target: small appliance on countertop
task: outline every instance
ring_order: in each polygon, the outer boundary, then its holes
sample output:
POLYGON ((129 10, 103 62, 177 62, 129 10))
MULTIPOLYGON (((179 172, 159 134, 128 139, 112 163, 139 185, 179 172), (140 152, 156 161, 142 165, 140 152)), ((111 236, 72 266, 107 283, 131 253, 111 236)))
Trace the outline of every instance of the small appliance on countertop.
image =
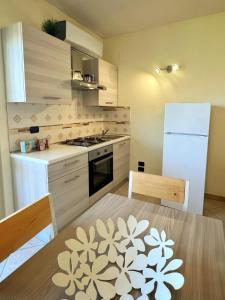
POLYGON ((78 70, 74 71, 73 72, 72 79, 74 80, 83 81, 83 73, 82 75, 81 71, 76 71, 78 70))
POLYGON ((29 153, 35 151, 41 151, 49 149, 49 145, 48 138, 44 138, 42 139, 24 140, 20 141, 20 152, 23 153, 29 153))

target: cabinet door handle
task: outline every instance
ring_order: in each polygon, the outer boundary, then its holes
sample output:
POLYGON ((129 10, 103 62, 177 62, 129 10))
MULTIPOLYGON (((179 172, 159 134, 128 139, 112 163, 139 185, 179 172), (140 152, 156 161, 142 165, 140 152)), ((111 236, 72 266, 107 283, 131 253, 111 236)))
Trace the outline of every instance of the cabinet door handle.
POLYGON ((64 164, 64 167, 67 167, 71 165, 71 164, 75 164, 79 162, 79 160, 74 160, 76 161, 69 162, 64 164))
POLYGON ((76 176, 70 179, 65 181, 64 184, 67 184, 72 182, 78 179, 80 176, 76 176))
POLYGON ((112 159, 113 159, 113 155, 110 155, 110 156, 103 159, 97 162, 93 162, 94 165, 97 166, 103 163, 112 159))
POLYGON ((44 96, 43 99, 50 100, 59 100, 63 98, 52 96, 44 96))
POLYGON ((104 103, 108 104, 113 104, 113 102, 108 102, 110 101, 104 103))

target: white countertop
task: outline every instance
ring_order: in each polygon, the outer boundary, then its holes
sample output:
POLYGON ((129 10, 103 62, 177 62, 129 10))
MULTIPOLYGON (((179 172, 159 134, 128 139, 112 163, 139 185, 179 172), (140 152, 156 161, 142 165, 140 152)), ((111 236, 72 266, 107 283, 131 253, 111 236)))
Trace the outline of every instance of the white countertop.
POLYGON ((18 152, 14 153, 11 153, 11 157, 15 159, 19 159, 32 161, 34 162, 47 164, 47 165, 56 163, 63 160, 76 156, 87 153, 90 151, 109 145, 116 143, 121 141, 130 139, 130 136, 125 136, 117 139, 115 139, 102 143, 89 147, 74 146, 57 144, 50 145, 50 148, 47 150, 28 153, 22 153, 18 152))

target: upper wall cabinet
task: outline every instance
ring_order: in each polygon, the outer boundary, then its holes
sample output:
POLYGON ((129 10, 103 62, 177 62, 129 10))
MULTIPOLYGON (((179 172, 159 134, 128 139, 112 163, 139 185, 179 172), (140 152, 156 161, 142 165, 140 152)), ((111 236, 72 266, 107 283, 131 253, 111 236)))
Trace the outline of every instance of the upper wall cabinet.
POLYGON ((101 59, 95 59, 91 60, 87 60, 83 62, 83 69, 85 74, 93 74, 95 79, 98 83, 100 87, 105 87, 101 89, 90 91, 86 91, 83 93, 84 105, 89 106, 117 106, 118 91, 118 74, 117 67, 101 59))
POLYGON ((96 58, 104 56, 103 55, 103 41, 94 37, 94 36, 88 33, 77 26, 67 21, 61 21, 57 23, 57 37, 71 44, 72 48, 76 49, 86 54, 96 58))
POLYGON ((71 52, 70 45, 37 29, 28 26, 20 22, 2 29, 3 48, 5 68, 6 89, 7 99, 8 102, 42 103, 47 104, 66 104, 71 103, 72 99, 71 84, 71 52))

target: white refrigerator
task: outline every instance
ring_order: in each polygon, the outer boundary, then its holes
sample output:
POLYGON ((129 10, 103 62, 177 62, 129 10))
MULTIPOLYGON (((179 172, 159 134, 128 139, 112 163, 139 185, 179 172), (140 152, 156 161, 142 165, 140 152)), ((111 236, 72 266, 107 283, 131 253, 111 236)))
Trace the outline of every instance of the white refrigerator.
MULTIPOLYGON (((192 213, 201 214, 203 213, 205 183, 207 160, 208 141, 210 120, 211 107, 210 103, 171 103, 165 105, 164 135, 163 158, 163 165, 162 174, 165 176, 189 180, 189 195, 187 211, 192 213)), ((184 206, 165 200, 161 200, 162 205, 175 208, 182 210, 184 206)))

